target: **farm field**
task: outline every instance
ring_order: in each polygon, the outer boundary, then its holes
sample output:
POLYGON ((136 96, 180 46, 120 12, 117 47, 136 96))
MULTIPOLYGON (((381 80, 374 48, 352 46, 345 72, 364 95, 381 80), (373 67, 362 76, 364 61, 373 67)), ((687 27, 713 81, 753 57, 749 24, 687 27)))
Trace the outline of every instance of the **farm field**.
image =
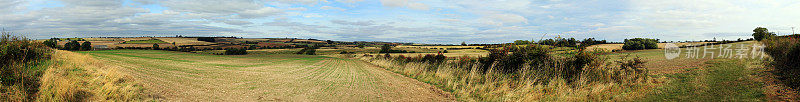
POLYGON ((112 64, 122 66, 123 72, 128 73, 141 82, 147 91, 160 96, 166 101, 454 101, 452 96, 430 85, 385 70, 358 60, 327 57, 321 56, 271 54, 265 55, 223 56, 148 50, 105 50, 81 52, 93 56, 97 59, 107 61, 112 64))

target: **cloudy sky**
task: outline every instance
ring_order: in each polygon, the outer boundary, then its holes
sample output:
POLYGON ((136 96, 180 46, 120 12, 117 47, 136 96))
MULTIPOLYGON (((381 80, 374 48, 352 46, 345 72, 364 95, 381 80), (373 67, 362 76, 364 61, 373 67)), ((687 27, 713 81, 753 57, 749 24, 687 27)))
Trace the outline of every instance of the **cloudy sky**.
POLYGON ((431 43, 499 43, 522 39, 526 40, 557 37, 594 38, 618 41, 627 38, 641 37, 658 38, 665 40, 698 40, 715 38, 722 39, 748 38, 754 27, 766 27, 779 34, 788 34, 792 32, 791 27, 800 27, 800 0, 95 0, 60 0, 56 1, 38 0, 0 0, 0 27, 12 32, 32 38, 114 36, 172 36, 176 35, 199 36, 232 36, 258 38, 269 37, 309 38, 348 41, 385 41, 431 43))

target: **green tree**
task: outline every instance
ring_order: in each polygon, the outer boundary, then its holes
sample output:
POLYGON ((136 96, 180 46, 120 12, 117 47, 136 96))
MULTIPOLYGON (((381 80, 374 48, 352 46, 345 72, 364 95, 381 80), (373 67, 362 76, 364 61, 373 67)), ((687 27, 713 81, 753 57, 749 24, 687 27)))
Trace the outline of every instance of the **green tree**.
POLYGON ((758 27, 753 30, 754 33, 751 35, 753 36, 755 40, 760 41, 764 39, 768 38, 772 36, 773 36, 777 35, 771 32, 769 32, 767 28, 759 27, 758 27))
POLYGON ((468 45, 464 42, 462 42, 461 44, 462 46, 466 46, 468 45))
POLYGON ((80 50, 85 51, 93 50, 92 49, 91 42, 87 41, 86 41, 82 44, 81 45, 80 50))
POLYGON ((66 43, 65 44, 63 49, 66 50, 80 50, 80 43, 74 40, 72 40, 66 43))
POLYGON ((58 48, 57 43, 57 38, 52 38, 50 39, 49 39, 43 42, 43 44, 49 47, 54 48, 58 48))

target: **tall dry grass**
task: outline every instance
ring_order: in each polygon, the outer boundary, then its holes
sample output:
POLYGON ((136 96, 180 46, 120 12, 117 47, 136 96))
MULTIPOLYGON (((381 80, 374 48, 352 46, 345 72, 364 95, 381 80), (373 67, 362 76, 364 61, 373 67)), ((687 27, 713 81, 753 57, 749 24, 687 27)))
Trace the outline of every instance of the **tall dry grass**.
POLYGON ((628 101, 643 96, 647 88, 652 86, 651 81, 648 81, 646 71, 634 71, 635 68, 629 68, 642 61, 634 59, 628 59, 619 61, 615 63, 606 63, 606 58, 599 58, 585 65, 576 79, 563 78, 560 74, 563 68, 557 68, 567 66, 567 62, 544 63, 554 65, 537 65, 523 64, 522 68, 512 73, 501 72, 494 67, 498 65, 492 65, 491 69, 484 71, 480 68, 480 63, 476 61, 466 63, 455 61, 449 61, 439 64, 433 63, 400 61, 393 58, 379 57, 359 57, 360 59, 382 67, 384 68, 433 85, 447 91, 451 92, 463 101, 601 101, 605 100, 620 101, 628 101))
POLYGON ((123 73, 120 73, 121 68, 118 66, 110 65, 95 59, 87 55, 66 51, 58 50, 54 53, 53 58, 54 64, 47 69, 41 79, 41 86, 37 101, 111 101, 138 101, 147 100, 147 95, 143 93, 142 87, 135 82, 133 78, 123 73))

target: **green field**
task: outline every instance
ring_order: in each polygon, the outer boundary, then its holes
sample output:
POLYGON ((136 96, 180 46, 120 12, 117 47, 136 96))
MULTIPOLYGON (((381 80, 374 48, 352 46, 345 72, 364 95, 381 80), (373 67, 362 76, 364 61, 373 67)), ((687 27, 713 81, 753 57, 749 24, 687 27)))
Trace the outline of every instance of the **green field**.
POLYGON ((106 50, 82 52, 93 56, 98 59, 107 61, 112 64, 124 67, 124 72, 129 73, 142 82, 147 90, 171 101, 256 101, 440 101, 451 100, 449 95, 443 93, 434 87, 426 84, 382 69, 358 60, 318 56, 272 54, 229 56, 197 54, 177 52, 146 50, 106 50))
POLYGON ((151 39, 147 40, 136 40, 126 41, 122 43, 129 44, 148 44, 163 43, 167 43, 169 42, 165 42, 161 40, 155 39, 151 39))

